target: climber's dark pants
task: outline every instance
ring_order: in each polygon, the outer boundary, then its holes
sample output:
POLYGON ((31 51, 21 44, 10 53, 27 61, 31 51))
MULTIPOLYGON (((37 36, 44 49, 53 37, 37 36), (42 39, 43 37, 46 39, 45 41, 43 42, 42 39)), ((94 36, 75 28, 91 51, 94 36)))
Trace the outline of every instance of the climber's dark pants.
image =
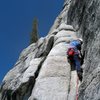
POLYGON ((78 75, 80 81, 82 81, 82 72, 83 72, 81 68, 80 69, 81 64, 81 60, 80 60, 78 55, 74 55, 74 57, 68 57, 68 62, 70 63, 71 67, 71 71, 77 70, 75 71, 77 71, 77 75, 78 75))
POLYGON ((79 80, 82 81, 82 70, 80 66, 81 66, 81 60, 79 59, 79 55, 74 55, 74 58, 75 68, 77 72, 78 78, 79 76, 79 80))
POLYGON ((76 55, 78 54, 74 55, 74 58, 75 68, 77 71, 81 71, 80 70, 81 63, 78 55, 76 55))
POLYGON ((73 55, 72 57, 70 56, 67 57, 69 64, 70 62, 71 67, 71 71, 77 70, 75 68, 75 66, 73 55))

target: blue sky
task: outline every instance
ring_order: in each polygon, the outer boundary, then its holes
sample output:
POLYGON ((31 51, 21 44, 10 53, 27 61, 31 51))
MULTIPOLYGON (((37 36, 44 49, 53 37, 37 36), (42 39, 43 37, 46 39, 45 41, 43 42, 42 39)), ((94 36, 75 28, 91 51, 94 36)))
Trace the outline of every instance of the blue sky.
POLYGON ((51 26, 52 26, 55 19, 60 12, 62 8, 64 0, 0 0, 0 83, 1 81, 5 75, 13 66, 17 60, 21 51, 29 45, 29 39, 30 33, 32 29, 32 22, 34 17, 36 17, 38 18, 39 26, 39 32, 41 37, 45 37, 48 32, 51 26))

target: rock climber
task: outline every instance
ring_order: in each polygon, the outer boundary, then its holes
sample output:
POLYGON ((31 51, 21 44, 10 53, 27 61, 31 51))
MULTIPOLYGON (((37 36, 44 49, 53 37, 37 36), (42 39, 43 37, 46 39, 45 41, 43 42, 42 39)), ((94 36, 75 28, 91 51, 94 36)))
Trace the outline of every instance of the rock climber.
POLYGON ((71 41, 68 48, 67 53, 67 57, 69 62, 71 66, 72 71, 73 70, 76 70, 77 72, 77 74, 80 80, 82 80, 82 74, 81 61, 82 58, 81 47, 83 43, 83 40, 80 38, 77 39, 72 41, 71 41))

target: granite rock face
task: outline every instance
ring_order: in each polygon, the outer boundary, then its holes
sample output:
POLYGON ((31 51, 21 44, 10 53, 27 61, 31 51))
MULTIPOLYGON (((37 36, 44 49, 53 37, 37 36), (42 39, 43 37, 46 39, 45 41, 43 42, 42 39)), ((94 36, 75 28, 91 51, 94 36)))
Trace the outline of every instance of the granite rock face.
POLYGON ((65 0, 62 11, 61 12, 56 19, 47 36, 39 39, 36 43, 32 44, 21 52, 18 60, 14 66, 7 74, 4 78, 0 87, 0 100, 76 100, 78 88, 79 84, 78 83, 77 75, 76 71, 71 71, 71 68, 67 60, 66 52, 68 48, 69 44, 71 40, 77 39, 77 37, 82 37, 84 41, 82 51, 84 56, 83 73, 83 80, 80 86, 79 91, 79 95, 78 99, 81 100, 99 100, 100 98, 100 33, 99 21, 100 15, 99 13, 100 9, 100 1, 98 0, 65 0))
POLYGON ((100 0, 76 0, 72 1, 68 14, 68 23, 72 25, 77 30, 78 30, 79 35, 82 36, 83 40, 84 40, 83 49, 83 53, 85 57, 84 62, 83 69, 84 67, 84 76, 83 81, 80 87, 80 89, 79 100, 100 100, 100 0))
POLYGON ((41 38, 35 43, 31 45, 24 50, 22 52, 20 55, 18 60, 14 66, 13 69, 10 70, 4 78, 1 86, 0 93, 0 100, 75 100, 76 96, 77 84, 77 75, 76 71, 71 71, 71 69, 70 65, 67 60, 66 52, 70 41, 75 39, 77 38, 76 33, 73 27, 69 25, 67 25, 67 16, 68 10, 70 6, 70 0, 68 0, 68 1, 64 3, 64 6, 62 11, 55 21, 54 24, 50 30, 50 31, 46 37, 42 38, 41 38))
POLYGON ((40 39, 38 42, 31 45, 22 52, 19 58, 19 59, 12 70, 9 71, 3 80, 3 81, 0 92, 0 100, 75 100, 76 95, 77 79, 77 74, 75 71, 71 71, 71 69, 66 56, 66 51, 68 47, 70 40, 77 39, 76 34, 73 30, 73 27, 65 24, 64 23, 59 26, 58 31, 54 36, 54 34, 50 34, 44 38, 40 38, 40 39))

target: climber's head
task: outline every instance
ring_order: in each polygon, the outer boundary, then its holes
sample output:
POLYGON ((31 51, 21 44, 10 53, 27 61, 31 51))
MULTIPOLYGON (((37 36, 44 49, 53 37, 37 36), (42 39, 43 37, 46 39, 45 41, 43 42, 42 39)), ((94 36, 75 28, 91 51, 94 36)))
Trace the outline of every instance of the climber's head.
POLYGON ((83 39, 81 38, 76 39, 81 43, 82 46, 83 43, 83 39))

